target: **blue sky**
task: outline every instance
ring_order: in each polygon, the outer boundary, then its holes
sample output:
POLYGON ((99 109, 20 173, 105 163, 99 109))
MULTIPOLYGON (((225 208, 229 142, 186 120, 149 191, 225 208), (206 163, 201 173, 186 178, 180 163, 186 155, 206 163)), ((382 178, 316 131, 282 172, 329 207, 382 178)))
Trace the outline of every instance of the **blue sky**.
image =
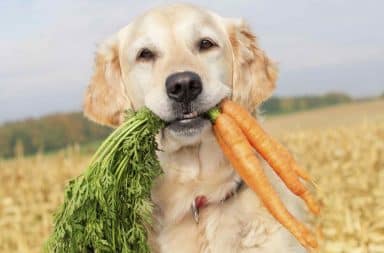
MULTIPOLYGON (((233 17, 242 17, 247 20, 258 37, 262 48, 279 64, 281 74, 275 95, 321 94, 330 91, 343 91, 357 97, 361 96, 376 95, 384 92, 384 16, 381 12, 384 8, 384 1, 374 0, 351 0, 347 1, 335 0, 242 0, 238 1, 212 0, 208 1, 196 0, 190 2, 213 10, 224 16, 233 17)), ((64 1, 38 0, 34 1, 22 0, 0 0, 0 50, 1 54, 0 69, 0 122, 28 117, 34 117, 53 112, 80 110, 84 91, 90 77, 96 45, 128 23, 137 15, 151 7, 176 1, 132 1, 68 0, 64 1)))

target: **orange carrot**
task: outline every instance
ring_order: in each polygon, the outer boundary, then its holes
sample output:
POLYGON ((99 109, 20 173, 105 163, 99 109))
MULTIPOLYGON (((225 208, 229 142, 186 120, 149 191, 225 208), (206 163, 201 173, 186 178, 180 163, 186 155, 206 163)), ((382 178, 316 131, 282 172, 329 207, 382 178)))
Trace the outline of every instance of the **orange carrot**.
POLYGON ((303 246, 317 248, 317 242, 316 240, 306 227, 293 217, 286 208, 273 188, 263 170, 260 163, 246 137, 234 121, 228 115, 215 112, 209 114, 214 122, 214 131, 218 141, 226 156, 240 176, 250 188, 256 192, 265 206, 274 217, 294 235, 303 246))
POLYGON ((222 112, 232 118, 241 129, 251 144, 269 164, 291 191, 303 199, 312 213, 317 214, 319 213, 320 209, 317 203, 309 191, 300 180, 300 177, 306 180, 309 180, 309 174, 299 167, 290 153, 277 141, 266 133, 260 126, 254 117, 246 110, 234 102, 229 100, 224 100, 221 104, 222 112))

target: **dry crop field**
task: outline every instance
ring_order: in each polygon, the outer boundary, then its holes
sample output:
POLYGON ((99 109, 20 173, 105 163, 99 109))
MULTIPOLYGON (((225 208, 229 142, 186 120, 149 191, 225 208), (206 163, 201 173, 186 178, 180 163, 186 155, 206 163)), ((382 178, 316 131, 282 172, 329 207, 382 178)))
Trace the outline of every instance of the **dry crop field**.
MULTIPOLYGON (((320 217, 310 219, 317 228, 321 243, 319 253, 384 253, 384 116, 383 112, 384 100, 380 101, 346 105, 271 118, 266 120, 265 125, 273 133, 294 153, 301 164, 310 170, 316 182, 316 194, 324 206, 320 217)), ((9 161, 0 161, 0 252, 4 253, 21 252, 19 253, 41 252, 41 247, 50 230, 52 213, 62 200, 64 186, 69 179, 79 174, 86 166, 90 156, 81 154, 76 147, 64 150, 56 154, 35 156, 26 158, 21 156, 9 161)))

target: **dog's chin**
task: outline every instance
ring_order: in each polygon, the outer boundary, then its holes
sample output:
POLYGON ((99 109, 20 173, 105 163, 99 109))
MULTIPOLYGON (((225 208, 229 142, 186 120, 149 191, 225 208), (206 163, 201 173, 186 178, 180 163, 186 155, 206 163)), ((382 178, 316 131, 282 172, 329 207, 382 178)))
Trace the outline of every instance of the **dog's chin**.
POLYGON ((177 139, 180 144, 187 145, 193 145, 200 142, 202 134, 212 126, 209 120, 200 116, 195 117, 187 119, 176 120, 168 124, 165 130, 175 139, 177 139))

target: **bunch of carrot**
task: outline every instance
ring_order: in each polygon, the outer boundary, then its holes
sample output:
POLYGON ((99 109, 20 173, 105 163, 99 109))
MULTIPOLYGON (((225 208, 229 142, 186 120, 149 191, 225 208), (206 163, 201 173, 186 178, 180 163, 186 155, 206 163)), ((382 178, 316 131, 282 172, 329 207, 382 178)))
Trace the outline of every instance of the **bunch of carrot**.
POLYGON ((302 245, 308 248, 317 248, 317 243, 316 239, 310 231, 288 211, 269 182, 257 157, 256 158, 255 150, 264 158, 289 189, 295 194, 304 200, 310 211, 315 214, 319 214, 319 207, 309 191, 299 179, 310 180, 308 173, 298 166, 289 152, 278 142, 266 133, 251 114, 239 105, 232 101, 228 100, 224 100, 220 105, 220 109, 216 107, 209 111, 209 116, 213 123, 214 132, 219 143, 224 153, 235 169, 249 187, 256 192, 265 206, 273 216, 295 236, 302 245))

